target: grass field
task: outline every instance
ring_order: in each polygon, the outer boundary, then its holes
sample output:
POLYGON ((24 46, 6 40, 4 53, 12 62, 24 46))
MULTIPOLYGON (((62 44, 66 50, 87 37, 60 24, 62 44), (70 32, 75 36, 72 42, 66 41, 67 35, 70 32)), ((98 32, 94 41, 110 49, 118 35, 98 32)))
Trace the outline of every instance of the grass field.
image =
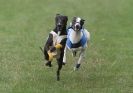
POLYGON ((0 93, 133 93, 133 30, 133 0, 0 0, 0 93), (71 56, 68 56, 69 58, 68 62, 62 70, 61 75, 61 81, 56 81, 56 71, 57 67, 56 62, 52 62, 54 66, 52 68, 48 68, 44 66, 43 56, 38 46, 42 46, 46 40, 49 31, 53 29, 54 25, 54 18, 57 12, 69 16, 69 23, 73 16, 79 16, 85 19, 85 24, 86 28, 90 31, 91 35, 91 39, 90 46, 86 53, 87 54, 86 59, 88 61, 83 63, 79 71, 73 72, 73 60, 71 56))

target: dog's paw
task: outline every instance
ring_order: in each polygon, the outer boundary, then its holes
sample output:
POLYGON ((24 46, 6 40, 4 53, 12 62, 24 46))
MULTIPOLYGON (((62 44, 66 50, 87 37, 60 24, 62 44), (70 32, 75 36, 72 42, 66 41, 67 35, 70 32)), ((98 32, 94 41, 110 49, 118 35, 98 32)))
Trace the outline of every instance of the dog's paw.
POLYGON ((74 71, 76 71, 80 68, 80 64, 76 64, 75 68, 74 66, 74 71))
POLYGON ((53 67, 52 66, 51 62, 48 61, 45 65, 49 67, 53 67))
POLYGON ((62 65, 65 65, 67 63, 63 62, 62 65))
POLYGON ((80 64, 76 64, 76 65, 77 70, 80 66, 80 64))
POLYGON ((52 52, 56 51, 56 48, 55 47, 51 47, 50 50, 50 52, 52 52))

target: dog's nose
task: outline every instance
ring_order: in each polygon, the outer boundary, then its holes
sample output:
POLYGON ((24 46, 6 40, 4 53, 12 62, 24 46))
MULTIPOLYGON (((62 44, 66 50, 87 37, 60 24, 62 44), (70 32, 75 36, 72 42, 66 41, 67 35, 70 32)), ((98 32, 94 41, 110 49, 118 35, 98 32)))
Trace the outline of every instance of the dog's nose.
POLYGON ((56 25, 59 27, 61 27, 61 23, 60 22, 56 25))
POLYGON ((76 29, 80 29, 80 25, 76 25, 76 27, 75 25, 76 29))

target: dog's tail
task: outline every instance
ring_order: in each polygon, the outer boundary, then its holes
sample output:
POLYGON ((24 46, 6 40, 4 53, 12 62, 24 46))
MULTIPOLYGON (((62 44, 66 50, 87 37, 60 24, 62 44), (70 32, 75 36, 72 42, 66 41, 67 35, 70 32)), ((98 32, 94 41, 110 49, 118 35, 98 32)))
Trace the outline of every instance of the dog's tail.
POLYGON ((44 50, 41 48, 43 47, 39 47, 43 54, 44 50))

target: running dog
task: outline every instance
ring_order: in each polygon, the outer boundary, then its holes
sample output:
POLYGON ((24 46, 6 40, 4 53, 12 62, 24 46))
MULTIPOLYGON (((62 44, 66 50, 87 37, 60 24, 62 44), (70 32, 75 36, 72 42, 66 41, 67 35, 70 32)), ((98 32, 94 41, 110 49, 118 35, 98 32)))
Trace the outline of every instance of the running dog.
POLYGON ((76 66, 75 65, 74 70, 77 70, 80 66, 80 65, 83 60, 84 56, 85 53, 84 53, 88 45, 90 38, 90 33, 83 27, 84 25, 84 21, 86 20, 84 20, 79 17, 74 17, 72 20, 72 22, 70 26, 67 31, 67 38, 66 47, 65 49, 63 62, 67 63, 66 62, 66 51, 68 50, 72 51, 73 56, 75 57, 77 53, 78 52, 79 52, 79 56, 76 66))
POLYGON ((53 58, 56 58, 58 65, 57 76, 57 80, 60 80, 60 71, 62 67, 63 64, 64 50, 66 44, 67 36, 66 26, 67 26, 68 17, 60 14, 57 14, 55 18, 55 28, 50 32, 47 40, 44 46, 44 47, 43 51, 45 59, 47 62, 46 61, 46 66, 52 67, 50 66, 52 66, 51 61, 52 63, 53 58))

